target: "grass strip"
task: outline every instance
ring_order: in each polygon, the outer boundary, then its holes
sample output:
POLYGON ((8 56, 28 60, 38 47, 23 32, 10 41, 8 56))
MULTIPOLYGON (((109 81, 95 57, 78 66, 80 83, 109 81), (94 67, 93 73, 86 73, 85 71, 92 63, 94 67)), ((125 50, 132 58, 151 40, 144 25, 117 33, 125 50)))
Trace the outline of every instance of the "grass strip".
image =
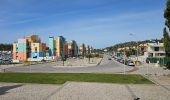
POLYGON ((92 82, 109 83, 113 83, 130 84, 153 84, 152 82, 145 78, 140 75, 132 74, 125 74, 127 75, 121 74, 111 74, 93 73, 0 73, 0 82, 18 83, 32 83, 49 84, 63 84, 68 81, 81 82, 92 82))

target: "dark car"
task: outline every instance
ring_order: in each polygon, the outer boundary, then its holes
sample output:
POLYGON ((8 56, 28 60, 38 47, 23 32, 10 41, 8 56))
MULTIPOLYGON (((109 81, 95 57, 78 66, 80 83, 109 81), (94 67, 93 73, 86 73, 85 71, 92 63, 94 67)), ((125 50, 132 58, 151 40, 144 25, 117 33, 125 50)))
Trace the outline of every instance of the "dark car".
POLYGON ((113 60, 110 58, 108 58, 108 60, 113 60))
POLYGON ((120 63, 124 63, 124 59, 122 59, 121 58, 120 63))

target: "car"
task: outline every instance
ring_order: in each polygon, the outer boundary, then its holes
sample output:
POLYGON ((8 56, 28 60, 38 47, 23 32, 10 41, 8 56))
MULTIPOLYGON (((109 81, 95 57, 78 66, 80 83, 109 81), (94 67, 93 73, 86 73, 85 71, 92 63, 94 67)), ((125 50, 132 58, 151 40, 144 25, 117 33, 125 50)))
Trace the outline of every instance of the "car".
POLYGON ((117 58, 118 63, 119 62, 123 59, 119 57, 120 58, 117 58))
POLYGON ((110 58, 108 58, 108 60, 113 60, 110 58))
POLYGON ((129 65, 127 64, 131 61, 129 60, 125 60, 125 65, 129 65))
POLYGON ((58 61, 62 61, 62 58, 60 57, 56 60, 58 61))
POLYGON ((80 55, 79 59, 83 59, 82 55, 81 57, 80 55))
POLYGON ((127 65, 130 66, 135 66, 134 62, 132 61, 128 61, 127 65))
POLYGON ((44 59, 42 59, 41 62, 45 63, 47 61, 44 59))
POLYGON ((76 57, 71 57, 74 59, 76 59, 76 57))
POLYGON ((124 63, 124 59, 122 59, 121 58, 120 63, 124 63))

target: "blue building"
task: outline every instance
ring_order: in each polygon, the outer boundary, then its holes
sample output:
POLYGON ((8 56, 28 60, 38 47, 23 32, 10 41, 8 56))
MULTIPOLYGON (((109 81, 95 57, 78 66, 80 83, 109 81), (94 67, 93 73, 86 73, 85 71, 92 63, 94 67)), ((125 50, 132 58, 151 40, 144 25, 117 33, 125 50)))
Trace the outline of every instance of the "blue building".
POLYGON ((55 46, 55 42, 54 37, 49 37, 49 57, 54 57, 55 55, 55 51, 56 47, 55 46))

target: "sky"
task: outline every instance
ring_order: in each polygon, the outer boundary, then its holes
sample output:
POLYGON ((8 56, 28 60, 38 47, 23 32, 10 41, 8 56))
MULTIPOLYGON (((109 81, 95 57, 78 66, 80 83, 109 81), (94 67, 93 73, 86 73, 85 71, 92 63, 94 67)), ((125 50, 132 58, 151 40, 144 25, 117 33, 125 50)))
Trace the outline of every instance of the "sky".
POLYGON ((133 41, 149 39, 158 39, 162 38, 164 24, 165 18, 164 20, 163 13, 165 8, 166 0, 0 0, 0 43, 12 43, 19 38, 23 38, 24 36, 35 35, 39 35, 42 41, 46 42, 48 45, 48 37, 52 36, 56 37, 61 35, 65 37, 68 41, 72 40, 76 40, 78 44, 84 43, 92 46, 95 48, 102 48, 114 45, 115 44, 129 41, 133 41))

